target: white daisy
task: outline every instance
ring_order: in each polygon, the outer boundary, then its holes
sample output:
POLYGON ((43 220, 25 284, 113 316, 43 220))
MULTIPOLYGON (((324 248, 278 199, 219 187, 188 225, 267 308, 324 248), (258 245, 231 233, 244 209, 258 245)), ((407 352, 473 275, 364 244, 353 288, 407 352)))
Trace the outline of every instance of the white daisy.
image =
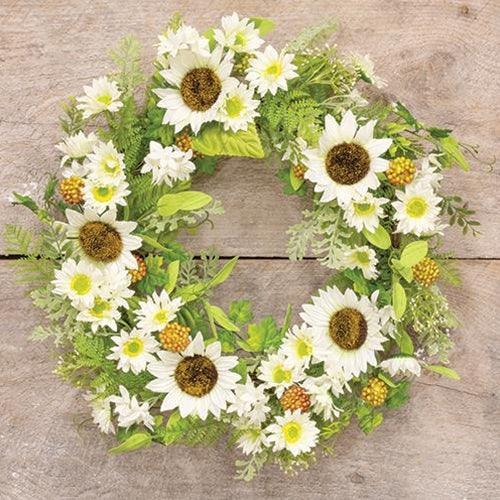
POLYGON ((235 391, 236 399, 228 407, 227 411, 230 413, 235 412, 240 417, 244 417, 253 425, 260 424, 265 421, 271 408, 267 405, 269 397, 265 393, 265 387, 262 385, 256 386, 248 376, 245 384, 237 384, 235 391))
POLYGON ((69 160, 81 160, 91 153, 94 147, 98 142, 97 136, 92 132, 87 136, 81 131, 76 134, 66 137, 63 141, 55 146, 59 151, 63 153, 63 156, 61 160, 61 166, 65 164, 69 160))
POLYGON ((109 398, 110 402, 115 403, 115 412, 118 416, 118 426, 128 428, 132 425, 142 423, 151 430, 153 430, 154 424, 154 420, 149 411, 149 405, 146 401, 140 405, 135 395, 131 397, 128 391, 124 386, 119 385, 120 396, 116 395, 109 398))
POLYGON ((270 354, 267 359, 263 360, 259 367, 258 374, 258 378, 264 382, 264 387, 268 389, 274 389, 276 393, 277 397, 281 397, 285 389, 289 387, 295 383, 300 381, 304 376, 301 366, 296 365, 293 360, 287 358, 281 351, 274 354, 270 354))
POLYGON ((144 301, 139 302, 138 307, 135 313, 138 319, 137 325, 139 329, 149 332, 155 332, 163 330, 167 324, 176 318, 176 314, 183 304, 182 298, 171 299, 168 293, 163 289, 159 295, 156 291, 144 301))
POLYGON ((342 207, 344 210, 344 218, 348 225, 354 228, 359 232, 365 229, 371 232, 375 231, 379 224, 379 220, 385 216, 382 206, 390 201, 386 198, 376 198, 370 193, 368 193, 359 199, 352 199, 342 207))
POLYGON ((380 367, 389 373, 393 377, 400 373, 404 375, 412 374, 418 377, 421 373, 421 367, 418 361, 414 356, 399 355, 385 360, 380 363, 380 367))
POLYGON ((83 261, 77 262, 71 258, 62 263, 61 270, 55 270, 55 280, 51 281, 54 286, 53 292, 57 295, 67 296, 76 307, 92 307, 95 297, 99 292, 99 288, 102 282, 103 278, 102 272, 87 262, 83 261))
POLYGON ((95 145, 92 153, 88 155, 89 162, 88 166, 91 176, 96 179, 106 182, 115 182, 124 178, 124 170, 125 166, 124 161, 124 154, 119 153, 111 141, 106 142, 108 143, 100 142, 95 145))
POLYGON ((94 178, 90 178, 85 180, 83 191, 84 193, 84 207, 95 210, 99 214, 103 213, 106 209, 111 208, 115 209, 117 205, 126 206, 126 197, 132 192, 128 189, 130 185, 124 180, 120 180, 112 182, 94 178))
POLYGON ((307 377, 302 383, 302 387, 306 390, 310 397, 311 403, 311 411, 316 414, 321 416, 325 420, 331 420, 335 417, 339 416, 341 410, 335 405, 332 398, 332 394, 338 395, 344 393, 344 384, 341 384, 337 378, 333 378, 327 375, 323 375, 319 377, 307 377))
POLYGON ((395 336, 396 328, 395 324, 396 320, 394 309, 392 305, 387 305, 379 309, 380 320, 381 326, 381 332, 384 336, 388 336, 394 338, 395 336))
POLYGON ((249 67, 246 74, 246 78, 250 83, 250 87, 255 89, 263 97, 268 91, 274 96, 279 89, 287 91, 288 87, 287 81, 300 75, 295 71, 297 68, 292 62, 294 58, 294 54, 287 54, 284 52, 278 53, 272 46, 268 45, 263 52, 256 52, 255 57, 251 58, 249 67))
POLYGON ((230 370, 238 364, 238 358, 234 356, 221 356, 221 343, 216 341, 205 347, 201 331, 182 353, 174 353, 166 351, 156 353, 161 360, 149 363, 148 370, 156 378, 146 386, 149 390, 166 394, 159 411, 165 411, 179 408, 180 416, 196 415, 205 421, 209 412, 219 419, 221 410, 226 410, 227 403, 235 401, 234 391, 240 376, 230 370))
POLYGON ((316 355, 317 360, 325 362, 325 369, 335 371, 342 369, 347 376, 360 374, 367 371, 369 365, 377 366, 376 352, 383 350, 382 343, 387 340, 380 332, 379 311, 367 296, 358 297, 351 289, 347 289, 343 295, 336 287, 326 289, 319 291, 319 295, 312 297, 312 304, 303 304, 303 311, 300 315, 305 322, 312 327, 315 334, 319 336, 322 348, 316 355))
POLYGON ((443 175, 440 170, 441 168, 439 161, 437 159, 437 155, 433 154, 430 154, 422 160, 421 169, 417 172, 413 183, 418 184, 422 186, 428 186, 435 191, 438 191, 440 188, 443 175))
POLYGON ((111 299, 118 307, 123 307, 128 309, 129 305, 126 299, 131 298, 134 294, 134 290, 130 288, 131 282, 131 275, 125 268, 107 267, 103 269, 103 277, 100 288, 100 296, 107 299, 111 299))
POLYGON ((124 105, 120 100, 121 93, 116 82, 108 80, 108 77, 101 77, 97 79, 93 79, 91 86, 84 86, 85 96, 77 98, 78 103, 77 108, 83 112, 83 118, 88 118, 93 115, 100 113, 104 111, 116 112, 124 105))
POLYGON ((164 147, 159 143, 155 141, 150 141, 150 152, 144 159, 144 164, 140 173, 145 173, 152 172, 153 183, 156 184, 164 183, 172 188, 174 182, 179 180, 183 181, 189 179, 191 174, 196 168, 195 164, 191 161, 193 153, 192 149, 185 153, 176 146, 168 146, 164 147))
POLYGON ((89 172, 89 163, 86 159, 81 163, 75 160, 72 160, 71 165, 67 166, 62 170, 62 174, 64 178, 77 177, 82 179, 86 177, 89 172))
POLYGON ((365 196, 370 189, 375 189, 381 184, 376 174, 384 171, 388 168, 389 162, 381 157, 391 145, 392 140, 388 138, 382 139, 375 139, 373 133, 376 121, 372 120, 359 128, 354 114, 349 110, 344 115, 339 125, 332 115, 325 116, 325 129, 319 140, 318 147, 304 152, 306 158, 304 163, 309 168, 305 173, 305 178, 315 183, 315 192, 323 192, 320 202, 330 202, 336 198, 341 205, 346 205, 352 200, 365 196))
POLYGON ((375 250, 367 246, 359 246, 348 250, 345 254, 344 261, 344 266, 350 269, 360 268, 365 279, 371 280, 374 279, 379 275, 376 267, 378 263, 375 250))
POLYGON ((137 269, 137 262, 132 252, 140 247, 142 242, 141 238, 130 233, 138 226, 136 222, 116 220, 116 210, 109 210, 101 215, 90 209, 85 209, 83 213, 68 209, 65 213, 68 220, 67 231, 68 238, 73 238, 78 252, 83 259, 95 265, 119 267, 125 267, 129 269, 137 269))
POLYGON ((224 47, 227 47, 237 53, 252 53, 258 49, 265 41, 259 37, 259 30, 255 28, 255 24, 247 18, 240 19, 236 12, 231 15, 222 17, 221 22, 222 29, 214 29, 214 37, 217 42, 224 47))
POLYGON ((79 321, 89 323, 93 333, 95 333, 101 328, 105 329, 107 328, 113 331, 117 331, 117 320, 119 320, 121 316, 120 312, 118 309, 118 305, 115 301, 96 296, 92 306, 88 308, 81 309, 76 318, 79 321))
POLYGON ((100 431, 106 434, 115 434, 115 429, 112 420, 112 412, 110 399, 99 394, 87 393, 84 397, 89 403, 92 410, 91 415, 92 413, 93 422, 98 426, 100 431))
POLYGON ((293 325, 291 329, 287 331, 279 350, 284 356, 293 361, 294 365, 302 367, 308 367, 312 358, 319 346, 317 339, 313 333, 312 329, 303 324, 299 327, 298 325, 293 325))
POLYGON ((154 90, 160 99, 157 106, 166 109, 162 123, 174 125, 176 133, 189 125, 195 134, 199 132, 201 125, 216 119, 217 112, 223 101, 225 94, 234 84, 234 79, 230 77, 233 65, 230 52, 224 56, 222 47, 218 46, 207 57, 189 50, 181 50, 175 57, 170 59, 170 68, 160 71, 161 76, 175 88, 159 88, 154 90))
POLYGON ((247 422, 237 427, 239 431, 239 436, 237 440, 238 447, 241 448, 244 454, 249 455, 258 453, 271 444, 264 429, 257 425, 249 425, 247 422))
POLYGON ((293 412, 286 410, 284 416, 275 416, 275 423, 268 426, 266 430, 269 434, 269 441, 274 443, 273 451, 279 451, 285 449, 291 452, 293 457, 309 451, 316 445, 319 434, 319 430, 314 422, 306 413, 302 413, 299 409, 293 412))
POLYGON ((125 372, 131 371, 136 375, 146 369, 148 363, 156 360, 152 353, 157 352, 159 348, 159 344, 151 334, 138 330, 134 329, 131 332, 121 331, 120 336, 112 336, 111 338, 116 345, 111 348, 112 354, 108 355, 106 359, 113 360, 118 360, 117 368, 125 372))
POLYGON ((372 84, 379 88, 383 88, 387 85, 386 81, 378 77, 375 73, 374 68, 374 64, 369 55, 361 56, 363 55, 351 54, 351 62, 360 75, 362 80, 372 84))
POLYGON ((252 123, 254 118, 260 114, 256 110, 261 102, 252 98, 254 94, 245 84, 241 83, 235 86, 227 92, 218 111, 217 119, 222 122, 225 130, 231 130, 236 133, 239 130, 247 130, 249 123, 252 123))
POLYGON ((169 29, 165 35, 159 35, 159 43, 157 52, 160 59, 162 56, 175 57, 180 50, 190 50, 204 56, 208 56, 210 52, 208 39, 200 35, 196 29, 190 26, 183 24, 177 30, 169 29))
MULTIPOLYGON (((304 159, 304 151, 307 150, 308 146, 307 142, 301 137, 297 137, 297 138, 289 142, 282 156, 282 161, 289 161, 294 165, 302 163, 304 159)), ((282 145, 280 145, 281 150, 282 145)))
POLYGON ((398 222, 397 231, 405 234, 412 233, 419 236, 433 232, 437 227, 439 220, 440 207, 438 206, 442 199, 435 194, 429 185, 413 184, 407 185, 404 191, 400 190, 396 190, 396 195, 399 201, 394 201, 392 204, 396 211, 394 217, 398 222))

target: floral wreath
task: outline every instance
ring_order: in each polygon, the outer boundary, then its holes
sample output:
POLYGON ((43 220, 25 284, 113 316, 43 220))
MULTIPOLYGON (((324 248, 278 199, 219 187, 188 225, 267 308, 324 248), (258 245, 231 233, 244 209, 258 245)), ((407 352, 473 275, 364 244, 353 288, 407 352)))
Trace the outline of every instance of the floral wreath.
POLYGON ((127 36, 111 54, 118 71, 84 86, 84 96, 67 101, 61 121, 65 136, 59 145, 62 176, 48 180, 43 196, 14 193, 13 200, 34 212, 43 226, 39 235, 10 224, 4 233, 11 252, 26 257, 13 263, 20 280, 30 285, 32 302, 45 311, 47 322, 35 328, 34 339, 54 337, 60 358, 54 373, 86 392, 94 421, 102 432, 117 436, 112 454, 159 444, 209 445, 225 436, 247 456, 236 462, 239 478, 250 480, 266 462, 278 463, 285 472, 310 466, 318 450, 331 453, 336 435, 355 419, 366 434, 382 423, 384 412, 407 403, 412 378, 420 376, 422 368, 458 380, 458 374, 447 365, 456 319, 436 282, 439 278, 458 285, 459 278, 446 253, 439 250, 446 222, 476 234, 478 223, 470 218, 473 213, 460 197, 441 194, 442 172, 454 166, 469 170, 464 152, 475 154, 475 150, 456 141, 450 130, 429 126, 417 120, 401 102, 390 102, 377 90, 386 84, 375 76, 370 58, 339 54, 338 48, 324 43, 336 28, 332 22, 306 30, 279 52, 261 38, 274 27, 272 21, 261 18, 240 18, 235 12, 202 35, 175 15, 160 38, 152 77, 146 80, 141 69, 140 48, 136 39, 127 36), (212 174, 220 156, 274 158, 286 195, 310 196, 310 208, 303 212, 303 220, 289 229, 288 255, 295 261, 310 252, 325 266, 338 272, 301 308, 299 324, 291 325, 291 306, 280 323, 268 316, 254 323, 249 300, 234 300, 226 311, 212 302, 212 291, 229 277, 238 258, 221 263, 213 249, 194 257, 176 240, 181 229, 193 230, 223 211, 220 203, 204 192, 191 190, 191 177, 212 174), (145 100, 136 96, 145 89, 145 100))

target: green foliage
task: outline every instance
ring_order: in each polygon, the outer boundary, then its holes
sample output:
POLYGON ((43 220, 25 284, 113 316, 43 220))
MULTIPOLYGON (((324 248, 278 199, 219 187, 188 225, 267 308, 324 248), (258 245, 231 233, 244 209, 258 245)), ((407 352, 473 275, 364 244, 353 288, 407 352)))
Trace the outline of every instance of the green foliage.
POLYGON ((235 465, 237 470, 236 479, 242 480, 247 482, 252 481, 255 477, 269 460, 269 454, 266 450, 262 452, 251 455, 245 460, 236 460, 235 465))
POLYGON ((136 287, 138 291, 146 295, 152 294, 157 288, 165 286, 168 282, 169 278, 168 272, 165 266, 165 260, 162 256, 150 254, 145 257, 145 261, 147 272, 145 277, 137 283, 136 287))
POLYGON ((239 300, 231 302, 229 309, 229 318, 237 325, 241 327, 253 320, 253 314, 251 308, 251 302, 248 300, 239 300))
POLYGON ((292 185, 291 178, 291 168, 285 167, 277 171, 276 175, 283 183, 283 190, 284 194, 289 195, 294 195, 305 196, 307 192, 307 187, 306 183, 302 183, 297 189, 292 185))
POLYGON ((427 365, 426 368, 427 369, 434 372, 451 379, 454 380, 460 380, 460 377, 458 373, 454 370, 448 367, 440 365, 427 365))
POLYGON ((386 407, 391 409, 395 409, 399 408, 407 403, 410 397, 409 391, 411 383, 407 381, 402 381, 394 387, 389 387, 388 394, 385 403, 386 407))
POLYGON ((259 324, 250 324, 248 327, 247 339, 244 341, 239 341, 238 344, 241 348, 249 352, 258 352, 271 351, 277 348, 281 343, 283 333, 278 328, 274 320, 271 316, 266 316, 259 324))
POLYGON ((61 105, 63 113, 59 118, 59 123, 62 130, 69 136, 74 135, 81 131, 84 123, 82 110, 77 109, 77 103, 76 98, 72 97, 66 102, 61 105))
POLYGON ((336 20, 329 20, 316 26, 306 28, 292 41, 287 44, 286 49, 288 52, 295 53, 301 52, 311 47, 316 47, 321 45, 328 41, 329 37, 337 30, 338 24, 336 20))
POLYGON ((127 95, 132 94, 135 89, 144 82, 145 77, 141 68, 141 46, 139 41, 133 36, 126 36, 118 43, 117 47, 110 51, 110 57, 117 67, 117 72, 111 75, 113 79, 117 82, 120 89, 127 95))
POLYGON ((481 234, 477 228, 481 223, 471 217, 475 215, 475 211, 469 208, 468 202, 464 202, 461 196, 444 196, 441 205, 442 209, 442 213, 449 215, 449 223, 451 226, 456 224, 461 228, 464 235, 470 231, 474 237, 481 234))
POLYGON ((356 411, 356 415, 360 429, 366 434, 373 432, 383 421, 383 414, 367 405, 363 404, 358 407, 356 411))
POLYGON ((130 452, 149 447, 152 442, 152 437, 150 433, 144 432, 136 432, 129 437, 117 446, 110 449, 109 452, 112 454, 118 454, 130 452))
POLYGON ((212 201, 212 197, 206 193, 195 191, 183 191, 178 193, 168 194, 163 195, 158 201, 157 209, 159 214, 164 217, 168 217, 173 215, 180 211, 193 211, 198 210, 206 206, 212 201))

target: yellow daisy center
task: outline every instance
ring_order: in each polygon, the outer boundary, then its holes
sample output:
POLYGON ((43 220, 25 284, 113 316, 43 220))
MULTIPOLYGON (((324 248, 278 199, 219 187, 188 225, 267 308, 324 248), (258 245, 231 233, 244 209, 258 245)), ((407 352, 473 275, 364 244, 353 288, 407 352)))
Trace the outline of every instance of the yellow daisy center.
POLYGON ((241 114, 245 108, 245 104, 242 99, 238 96, 234 96, 227 99, 225 103, 226 112, 230 118, 235 118, 241 115, 241 114))
POLYGON ((364 217, 371 215, 375 212, 376 208, 375 204, 367 203, 354 203, 353 202, 354 212, 357 216, 364 217))
POLYGON ((282 429, 283 436, 287 444, 294 444, 298 442, 302 436, 303 432, 302 426, 297 421, 292 421, 285 424, 282 429))
POLYGON ((137 338, 132 338, 125 342, 122 349, 124 354, 129 357, 136 357, 140 355, 144 350, 144 340, 137 338))
POLYGON ((326 171, 332 180, 339 184, 346 185, 353 185, 360 181, 368 174, 370 166, 370 158, 368 152, 360 145, 353 143, 344 143, 333 146, 330 150, 327 155, 325 162, 326 171))
POLYGON ((247 39, 243 32, 238 32, 235 37, 235 45, 242 46, 242 47, 246 46, 247 42, 247 39))
POLYGON ((279 60, 274 62, 265 68, 264 73, 264 75, 268 77, 275 78, 275 79, 279 77, 282 73, 283 71, 283 67, 279 60))
POLYGON ((416 196, 409 199, 406 203, 406 212, 409 217, 414 218, 421 218, 425 216, 428 210, 428 202, 422 197, 416 196))
POLYGON ((358 263, 365 265, 370 263, 370 259, 368 253, 365 251, 357 251, 355 255, 355 258, 358 263))
POLYGON ((334 343, 343 349, 348 350, 354 350, 360 348, 364 343, 366 339, 368 331, 366 319, 360 311, 352 308, 343 308, 333 314, 329 322, 329 334, 334 343))
POLYGON ((82 249, 87 256, 97 261, 107 263, 116 260, 120 255, 123 249, 123 242, 120 234, 115 228, 108 224, 98 221, 88 222, 82 226, 79 232, 79 242, 82 249))
POLYGON ((300 338, 296 341, 295 346, 295 350, 298 357, 301 358, 310 356, 312 353, 312 345, 309 339, 304 338, 300 338))
POLYGON ((155 322, 162 324, 168 322, 170 314, 168 310, 164 309, 160 309, 155 313, 153 318, 155 322))
POLYGON ((292 377, 292 373, 290 369, 286 369, 281 365, 277 365, 273 370, 272 375, 272 379, 274 383, 285 383, 291 382, 292 377))
POLYGON ((91 315, 97 318, 103 318, 106 312, 108 312, 111 308, 109 301, 106 300, 99 297, 96 297, 94 304, 90 311, 91 315))
POLYGON ((116 192, 116 187, 112 186, 101 186, 92 188, 91 192, 93 197, 96 201, 104 203, 110 201, 114 196, 116 192))
POLYGON ((116 156, 112 155, 106 155, 101 161, 101 167, 104 172, 108 174, 114 175, 118 173, 121 169, 119 160, 116 156))
POLYGON ((85 295, 90 292, 92 286, 92 282, 91 278, 87 275, 83 274, 75 274, 72 278, 70 283, 70 287, 76 294, 81 295, 85 295))
POLYGON ((109 106, 112 102, 112 97, 111 95, 106 93, 99 96, 98 96, 96 100, 100 103, 106 106, 109 106))
POLYGON ((222 86, 219 78, 211 68, 195 68, 188 72, 184 77, 181 83, 180 90, 183 101, 189 108, 195 111, 206 111, 212 107, 217 100, 222 90, 222 86))
POLYGON ((175 370, 174 376, 178 385, 183 392, 195 397, 202 397, 209 393, 213 389, 217 382, 218 378, 218 372, 213 362, 208 357, 200 355, 185 357, 180 361, 175 370))

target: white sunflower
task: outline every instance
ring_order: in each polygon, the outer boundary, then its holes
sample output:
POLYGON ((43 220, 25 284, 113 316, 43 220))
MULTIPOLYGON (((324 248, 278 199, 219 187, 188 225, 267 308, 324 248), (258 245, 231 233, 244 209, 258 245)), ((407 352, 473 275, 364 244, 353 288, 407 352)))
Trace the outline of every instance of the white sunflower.
POLYGON ((196 415, 205 421, 209 412, 219 419, 221 410, 225 412, 228 402, 235 402, 234 390, 241 376, 231 371, 237 364, 239 359, 235 356, 221 356, 221 344, 217 341, 205 346, 201 332, 198 333, 195 338, 183 352, 179 353, 164 351, 158 352, 159 361, 151 362, 148 367, 148 371, 156 378, 146 386, 150 391, 166 394, 159 411, 165 411, 178 408, 181 416, 196 415))
POLYGON ((393 377, 400 373, 404 375, 412 374, 418 377, 421 373, 421 367, 418 361, 415 357, 411 356, 403 355, 399 355, 385 360, 380 363, 380 368, 384 369, 387 372, 393 377))
POLYGON ((116 209, 117 205, 122 206, 127 206, 126 197, 132 192, 128 189, 129 185, 123 178, 117 181, 111 182, 104 180, 90 177, 86 179, 83 190, 84 196, 84 207, 95 210, 98 214, 102 214, 107 209, 116 209))
POLYGON ((55 270, 55 278, 52 282, 54 287, 53 291, 55 294, 68 297, 75 307, 92 307, 95 296, 99 294, 100 286, 103 280, 103 276, 102 271, 96 268, 87 262, 83 261, 77 262, 71 258, 63 262, 60 270, 55 270))
POLYGON ((67 237, 74 240, 77 251, 83 259, 94 265, 120 267, 131 269, 137 269, 137 262, 132 252, 140 247, 142 242, 141 238, 130 233, 137 227, 137 222, 127 221, 116 221, 116 210, 109 210, 101 215, 90 209, 85 209, 83 213, 68 208, 65 213, 68 220, 67 231, 67 237))
POLYGON ((115 412, 118 416, 118 426, 121 427, 128 428, 133 425, 142 423, 151 430, 154 428, 154 419, 149 411, 149 403, 146 402, 140 403, 135 395, 131 397, 128 391, 124 386, 120 385, 119 387, 120 395, 110 396, 109 401, 115 404, 115 412))
POLYGON ((100 394, 87 393, 83 397, 89 402, 92 412, 91 411, 93 422, 98 426, 100 431, 105 434, 115 434, 115 429, 112 420, 112 416, 111 403, 109 397, 104 397, 100 394))
POLYGON ((123 153, 119 153, 111 141, 106 142, 108 143, 100 142, 95 145, 92 153, 88 155, 88 162, 89 175, 96 179, 106 182, 115 182, 124 178, 124 172, 125 166, 123 153))
POLYGON ((355 115, 349 110, 344 115, 339 125, 332 115, 326 115, 325 120, 325 129, 319 140, 318 147, 304 152, 306 158, 304 162, 308 168, 304 177, 315 184, 314 191, 323 193, 320 202, 329 202, 335 199, 342 205, 346 205, 352 200, 365 196, 369 190, 375 189, 381 184, 376 174, 384 171, 388 168, 389 162, 381 157, 391 145, 392 140, 388 138, 382 139, 375 139, 373 134, 376 121, 372 120, 359 128, 355 115))
POLYGON ((269 435, 269 441, 274 443, 273 451, 287 450, 295 456, 305 453, 313 449, 318 440, 319 430, 313 420, 309 417, 307 413, 303 413, 299 410, 292 412, 286 410, 284 416, 275 416, 275 423, 268 426, 266 430, 269 435))
POLYGON ((347 377, 352 375, 356 376, 367 371, 369 365, 377 366, 376 352, 384 349, 382 345, 387 339, 380 333, 381 329, 378 308, 365 296, 357 297, 353 290, 347 289, 343 294, 336 287, 319 290, 319 295, 312 297, 312 304, 303 304, 303 311, 300 316, 313 330, 315 334, 319 336, 321 344, 321 349, 315 357, 320 361, 324 361, 326 370, 337 371, 341 368, 347 377))
POLYGON ((298 325, 294 325, 286 333, 279 350, 286 357, 294 363, 294 365, 307 368, 310 364, 311 360, 319 346, 317 338, 314 334, 312 329, 305 324, 303 324, 299 327, 298 325))
POLYGON ((302 366, 295 364, 293 360, 287 358, 281 351, 274 354, 270 354, 267 358, 261 362, 258 372, 258 378, 264 382, 264 387, 268 389, 274 389, 278 397, 281 397, 285 389, 298 382, 304 377, 302 366))
POLYGON ((177 28, 179 29, 169 29, 165 35, 159 35, 159 42, 157 53, 159 58, 166 57, 175 57, 180 50, 190 50, 204 56, 208 56, 210 52, 208 39, 200 35, 196 29, 188 25, 183 24, 177 28))
POLYGON ((265 448, 270 446, 270 442, 265 430, 259 425, 252 425, 245 421, 240 424, 237 424, 238 434, 237 444, 242 450, 245 455, 257 454, 265 448))
POLYGON ((429 185, 421 184, 409 184, 404 191, 397 189, 396 194, 398 200, 391 203, 396 211, 394 217, 398 222, 396 230, 404 234, 412 233, 418 236, 430 234, 438 228, 440 209, 439 205, 442 199, 435 194, 429 185))
POLYGON ((380 219, 385 216, 382 206, 390 201, 388 198, 376 198, 370 193, 368 193, 359 199, 352 199, 342 207, 344 210, 344 218, 348 225, 354 228, 360 233, 364 228, 370 232, 374 232, 378 226, 380 219))
POLYGON ((100 296, 96 296, 94 300, 93 305, 89 308, 82 308, 78 314, 76 320, 82 322, 89 323, 93 333, 96 333, 100 329, 109 329, 113 331, 117 331, 117 322, 121 316, 117 302, 111 299, 106 299, 100 296))
POLYGON ((168 324, 176 318, 176 314, 183 304, 182 298, 171 299, 168 293, 163 289, 159 295, 156 291, 144 301, 139 302, 138 308, 135 312, 138 320, 137 324, 138 328, 147 332, 155 332, 163 330, 168 324))
POLYGON ((217 117, 218 121, 222 122, 225 130, 229 130, 236 132, 239 130, 247 130, 249 124, 253 122, 254 118, 260 114, 256 110, 261 102, 253 98, 254 93, 245 84, 241 83, 237 85, 235 84, 226 94, 218 111, 217 117))
POLYGON ((126 373, 130 371, 136 375, 145 370, 148 363, 157 360, 153 355, 159 348, 159 343, 151 334, 135 329, 130 332, 122 330, 119 336, 112 336, 111 338, 116 345, 111 348, 112 353, 106 357, 110 360, 118 360, 117 368, 126 373))
POLYGON ((144 164, 140 173, 146 173, 151 172, 154 185, 155 184, 165 183, 167 186, 172 187, 174 182, 188 180, 191 174, 196 168, 195 164, 191 161, 193 153, 192 149, 186 152, 181 150, 176 146, 168 146, 164 147, 159 143, 155 141, 150 141, 150 152, 144 159, 144 164))
POLYGON ((288 87, 287 81, 300 75, 295 71, 297 68, 292 62, 294 58, 294 54, 287 54, 284 52, 278 53, 272 46, 268 45, 263 52, 256 52, 254 57, 251 58, 249 67, 246 73, 246 78, 249 82, 250 87, 255 89, 263 97, 268 91, 274 96, 279 89, 287 91, 288 87))
POLYGON ((231 413, 235 412, 240 417, 245 417, 247 421, 253 425, 260 424, 265 421, 270 410, 270 408, 267 404, 269 399, 265 391, 265 387, 262 385, 256 386, 248 376, 245 384, 237 384, 235 391, 236 400, 228 406, 227 412, 231 413))
POLYGON ((61 166, 65 164, 69 160, 81 160, 91 153, 94 147, 98 143, 98 139, 95 133, 91 133, 86 135, 81 131, 76 134, 67 137, 60 143, 54 147, 64 154, 61 160, 61 166))
POLYGON ((375 250, 367 246, 360 246, 349 249, 345 254, 344 259, 344 265, 346 268, 353 269, 357 268, 361 270, 364 277, 368 280, 375 279, 378 275, 377 267, 378 261, 375 250))
POLYGON ((222 47, 218 46, 209 55, 205 56, 189 50, 182 50, 170 60, 170 68, 162 70, 159 74, 174 88, 159 88, 154 90, 160 99, 157 106, 166 109, 162 123, 174 125, 176 133, 189 125, 195 134, 198 133, 202 124, 216 120, 217 112, 223 101, 225 94, 234 84, 234 78, 230 77, 233 66, 230 53, 224 55, 222 47))
POLYGON ((222 29, 214 29, 214 37, 217 43, 232 50, 236 53, 252 53, 258 49, 265 41, 259 36, 259 32, 254 23, 247 18, 240 19, 236 12, 229 16, 225 16, 221 18, 221 25, 222 29))
POLYGON ((77 98, 78 103, 77 108, 83 112, 83 118, 88 118, 103 111, 116 112, 124 105, 120 100, 121 93, 116 82, 108 80, 108 78, 104 76, 97 79, 93 79, 91 86, 84 86, 84 91, 86 95, 77 98))

